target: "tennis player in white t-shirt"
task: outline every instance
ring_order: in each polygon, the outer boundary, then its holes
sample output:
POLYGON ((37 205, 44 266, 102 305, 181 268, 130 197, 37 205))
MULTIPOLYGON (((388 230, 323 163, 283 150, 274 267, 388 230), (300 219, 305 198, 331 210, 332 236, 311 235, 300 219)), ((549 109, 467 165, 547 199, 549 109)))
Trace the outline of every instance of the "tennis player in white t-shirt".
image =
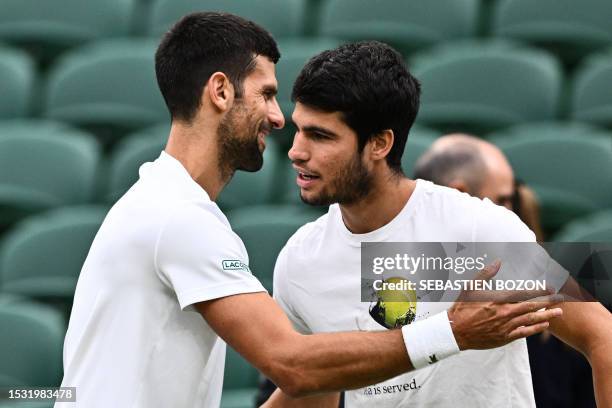
MULTIPOLYGON (((289 155, 297 174, 297 182, 302 200, 312 205, 330 205, 328 213, 297 231, 280 253, 275 267, 274 296, 297 329, 304 334, 352 330, 370 330, 383 327, 369 304, 361 300, 361 242, 535 242, 535 236, 515 215, 503 207, 427 181, 407 179, 401 171, 401 159, 409 130, 417 114, 420 92, 418 83, 408 72, 399 53, 379 41, 344 45, 313 57, 305 66, 295 82, 292 96, 296 104, 292 117, 297 129, 289 155)), ((423 368, 374 385, 345 392, 346 407, 535 407, 525 340, 520 339, 500 348, 464 352, 423 368)), ((563 316, 550 322, 552 332, 588 357, 593 368, 597 400, 600 406, 612 406, 612 318, 600 303, 566 303, 563 316)), ((517 271, 538 275, 553 271, 547 283, 555 289, 577 294, 575 282, 563 270, 547 271, 547 258, 525 259, 533 270, 517 271)), ((338 393, 322 396, 312 401, 293 401, 277 389, 268 402, 269 407, 288 406, 337 407, 338 393)), ((442 303, 417 302, 415 320, 403 328, 421 324, 422 318, 434 315, 448 306, 442 303)), ((372 344, 371 348, 385 348, 383 344, 372 344)))
MULTIPOLYGON (((358 332, 305 336, 295 331, 286 316, 251 273, 245 248, 214 201, 236 170, 257 171, 262 167, 266 136, 272 128, 282 128, 285 122, 275 98, 277 84, 273 70, 280 54, 272 37, 259 26, 233 15, 214 13, 195 13, 181 19, 163 38, 155 56, 157 81, 173 120, 167 146, 155 162, 141 166, 139 181, 113 206, 96 236, 79 278, 64 347, 64 376, 62 385, 76 387, 76 403, 57 403, 56 407, 109 408, 183 408, 219 406, 226 341, 279 386, 290 398, 365 386, 411 370, 429 353, 436 353, 441 360, 465 349, 498 347, 512 340, 542 331, 561 311, 555 307, 542 312, 537 309, 554 305, 556 298, 518 304, 458 303, 447 313, 439 313, 411 331, 358 332), (432 338, 431 345, 412 345, 411 338, 432 338), (486 306, 497 313, 493 321, 481 307, 486 306)), ((481 277, 490 278, 497 270, 489 266, 481 277)))

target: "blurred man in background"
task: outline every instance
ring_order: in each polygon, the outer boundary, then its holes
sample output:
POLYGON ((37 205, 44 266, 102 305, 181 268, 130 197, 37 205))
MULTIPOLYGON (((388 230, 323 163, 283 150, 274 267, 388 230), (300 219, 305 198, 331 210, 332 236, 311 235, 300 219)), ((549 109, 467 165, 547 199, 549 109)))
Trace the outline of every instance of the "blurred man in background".
POLYGON ((497 205, 501 205, 515 212, 528 227, 535 233, 538 242, 543 241, 543 235, 540 223, 538 204, 534 194, 529 188, 515 179, 512 169, 507 159, 498 147, 488 142, 470 135, 462 134, 450 134, 437 139, 428 150, 417 161, 414 171, 414 178, 428 180, 443 186, 447 186, 480 198, 487 198, 497 205))

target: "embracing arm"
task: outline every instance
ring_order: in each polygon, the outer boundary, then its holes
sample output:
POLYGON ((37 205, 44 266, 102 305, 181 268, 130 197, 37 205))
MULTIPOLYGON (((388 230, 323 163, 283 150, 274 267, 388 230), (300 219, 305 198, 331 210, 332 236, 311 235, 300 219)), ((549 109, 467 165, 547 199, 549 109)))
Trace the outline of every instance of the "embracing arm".
MULTIPOLYGON (((292 398, 314 394, 358 388, 383 381, 413 369, 400 329, 377 332, 349 332, 303 335, 296 332, 278 305, 265 292, 229 296, 199 303, 195 305, 214 331, 292 398)), ((508 343, 516 339, 540 332, 549 326, 547 321, 561 314, 559 308, 538 312, 541 308, 549 307, 557 301, 549 299, 545 301, 514 303, 472 302, 457 302, 447 311, 452 324, 452 331, 460 349, 481 349, 497 347, 508 343)), ((496 271, 488 272, 493 275, 496 271)))
POLYGON ((198 309, 215 332, 290 396, 302 396, 313 393, 357 388, 393 377, 412 369, 400 330, 380 332, 349 332, 329 334, 303 335, 296 332, 284 313, 268 295, 264 293, 231 296, 197 304, 198 309))
MULTIPOLYGON (((612 407, 612 352, 612 315, 599 302, 565 302, 561 307, 563 311, 563 318, 552 320, 550 327, 553 334, 560 339, 582 353, 590 362, 593 372, 593 381, 597 405, 601 407, 612 407)), ((577 284, 573 279, 569 279, 565 286, 561 290, 561 292, 577 293, 577 284)))

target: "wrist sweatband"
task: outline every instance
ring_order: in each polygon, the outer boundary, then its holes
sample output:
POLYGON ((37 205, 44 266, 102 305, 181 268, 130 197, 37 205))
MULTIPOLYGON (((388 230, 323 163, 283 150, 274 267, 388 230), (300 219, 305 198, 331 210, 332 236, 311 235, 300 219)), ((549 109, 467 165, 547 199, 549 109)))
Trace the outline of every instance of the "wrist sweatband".
POLYGON ((426 319, 416 321, 408 325, 402 326, 402 334, 411 362, 415 369, 425 367, 442 359, 458 353, 460 350, 454 337, 448 317, 447 312, 443 311, 426 319))

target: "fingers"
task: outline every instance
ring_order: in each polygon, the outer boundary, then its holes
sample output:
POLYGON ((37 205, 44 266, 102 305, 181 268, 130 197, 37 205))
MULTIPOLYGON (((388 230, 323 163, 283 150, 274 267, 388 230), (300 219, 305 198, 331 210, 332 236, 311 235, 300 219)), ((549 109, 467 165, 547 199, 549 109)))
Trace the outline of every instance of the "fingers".
POLYGON ((457 299, 458 301, 467 302, 493 302, 498 304, 523 302, 527 301, 531 302, 537 299, 541 300, 545 299, 547 295, 552 295, 552 291, 546 290, 533 290, 529 291, 525 290, 506 291, 486 290, 474 290, 462 292, 462 296, 457 299))
POLYGON ((546 322, 542 322, 535 325, 530 326, 526 326, 520 327, 516 329, 509 333, 508 338, 510 342, 518 339, 530 336, 535 334, 540 333, 547 329, 549 327, 549 323, 547 320, 546 322))
POLYGON ((554 318, 562 315, 562 309, 556 308, 548 310, 538 311, 524 314, 513 319, 509 322, 511 330, 512 329, 520 328, 522 326, 529 326, 536 325, 543 322, 546 322, 554 318))
POLYGON ((535 298, 528 301, 512 304, 508 304, 509 314, 511 316, 517 316, 536 311, 541 309, 550 308, 563 302, 564 298, 562 295, 556 294, 554 295, 544 296, 535 298))
POLYGON ((488 293, 491 297, 490 299, 498 303, 510 303, 521 302, 554 294, 554 290, 550 289, 545 289, 543 290, 519 290, 497 291, 489 291, 488 293))
POLYGON ((496 274, 499 270, 501 265, 501 260, 497 260, 492 263, 488 265, 483 269, 475 276, 474 280, 488 280, 495 276, 496 274))
MULTIPOLYGON (((476 302, 489 300, 491 299, 490 295, 485 294, 486 291, 462 290, 456 301, 471 301, 476 302)), ((494 277, 499 270, 501 265, 501 260, 497 260, 492 263, 488 265, 477 274, 474 278, 474 280, 478 280, 487 281, 494 277)))

